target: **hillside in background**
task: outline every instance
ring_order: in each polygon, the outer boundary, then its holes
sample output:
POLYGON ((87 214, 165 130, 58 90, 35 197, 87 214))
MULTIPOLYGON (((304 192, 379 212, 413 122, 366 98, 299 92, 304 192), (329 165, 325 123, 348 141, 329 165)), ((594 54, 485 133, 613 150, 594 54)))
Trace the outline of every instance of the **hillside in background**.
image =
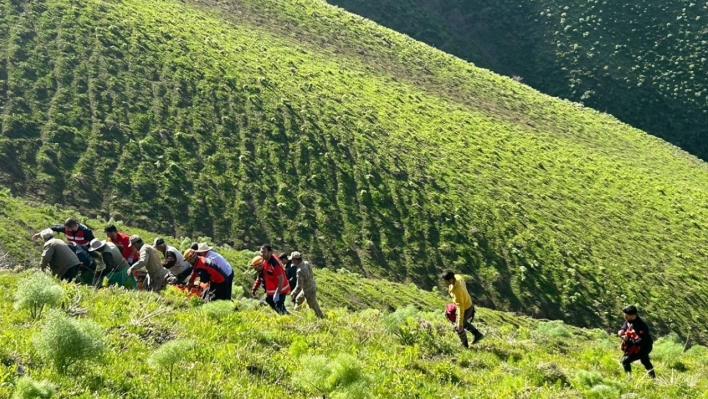
MULTIPOLYGON (((416 284, 428 290, 439 283, 438 272, 448 266, 471 276, 470 287, 479 302, 489 307, 566 320, 576 325, 614 328, 621 306, 636 302, 655 318, 655 327, 705 341, 708 320, 705 233, 708 223, 708 167, 672 146, 601 113, 549 97, 319 1, 143 1, 3 0, 0 22, 2 137, 0 141, 0 182, 6 195, 73 206, 92 218, 122 217, 128 224, 174 236, 207 236, 241 251, 272 241, 277 248, 301 250, 320 267, 343 268, 363 275, 416 284)), ((32 231, 21 221, 4 246, 32 231)), ((1 208, 1 215, 14 216, 10 208, 1 208)))
POLYGON ((334 4, 445 51, 501 74, 522 78, 523 82, 547 94, 582 102, 586 105, 611 114, 632 125, 664 139, 704 159, 708 158, 708 10, 708 2, 685 0, 661 2, 647 0, 623 1, 539 0, 526 1, 499 0, 327 0, 334 4))

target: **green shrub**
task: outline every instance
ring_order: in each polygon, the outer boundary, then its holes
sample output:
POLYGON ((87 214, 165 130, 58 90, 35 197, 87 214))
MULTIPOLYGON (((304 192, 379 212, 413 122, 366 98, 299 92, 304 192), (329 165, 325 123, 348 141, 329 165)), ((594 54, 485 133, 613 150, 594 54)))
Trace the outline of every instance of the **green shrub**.
POLYGON ((202 311, 208 318, 216 320, 220 320, 226 317, 230 314, 234 312, 235 308, 233 302, 229 301, 222 301, 220 300, 207 303, 202 306, 202 311))
POLYGON ((18 381, 14 392, 11 399, 47 399, 51 398, 55 391, 55 386, 47 381, 36 381, 29 377, 21 377, 18 381))
POLYGON ((382 322, 387 331, 393 334, 400 334, 401 330, 401 327, 405 326, 408 322, 408 319, 413 319, 421 314, 413 305, 409 305, 398 309, 394 312, 383 317, 382 322))
POLYGON ((620 391, 614 387, 606 385, 597 385, 593 387, 587 393, 587 398, 592 399, 615 399, 620 397, 620 391))
POLYGON ((555 385, 553 384, 570 385, 567 377, 565 374, 555 362, 549 362, 547 363, 541 363, 537 365, 536 370, 537 371, 534 375, 534 379, 537 385, 542 386, 548 384, 555 385))
POLYGON ((292 343, 289 349, 289 354, 295 358, 299 358, 308 351, 308 345, 304 338, 298 336, 292 343))
POLYGON ((537 334, 558 338, 569 338, 573 336, 572 332, 570 330, 562 321, 558 320, 556 321, 545 322, 539 324, 536 330, 537 334))
POLYGON ((47 274, 39 272, 24 275, 19 281, 15 295, 15 299, 14 308, 18 310, 29 310, 32 319, 36 319, 40 317, 45 307, 57 305, 61 301, 64 294, 62 287, 57 284, 56 280, 47 274))
POLYGON ((348 354, 340 354, 330 360, 323 356, 311 356, 302 358, 300 369, 292 376, 294 384, 308 392, 319 394, 334 398, 364 398, 368 396, 367 384, 368 380, 358 359, 348 354))
POLYGON ((602 384, 604 379, 600 373, 592 371, 581 370, 576 373, 576 382, 578 386, 591 388, 591 387, 602 384))
POLYGON ((161 369, 168 372, 169 379, 170 384, 173 379, 174 366, 188 358, 189 352, 195 345, 194 341, 186 339, 180 339, 167 342, 161 346, 150 355, 148 359, 148 364, 155 369, 161 369))
POLYGON ((68 368, 75 363, 84 360, 100 358, 106 346, 104 332, 99 325, 87 320, 75 320, 70 318, 58 311, 51 311, 47 316, 45 323, 39 333, 34 336, 33 343, 40 356, 51 363, 60 374, 66 374, 68 368))
POLYGON ((655 342, 653 351, 652 351, 651 356, 672 368, 682 368, 683 366, 680 361, 682 356, 684 347, 676 335, 671 334, 667 336, 660 338, 655 342))

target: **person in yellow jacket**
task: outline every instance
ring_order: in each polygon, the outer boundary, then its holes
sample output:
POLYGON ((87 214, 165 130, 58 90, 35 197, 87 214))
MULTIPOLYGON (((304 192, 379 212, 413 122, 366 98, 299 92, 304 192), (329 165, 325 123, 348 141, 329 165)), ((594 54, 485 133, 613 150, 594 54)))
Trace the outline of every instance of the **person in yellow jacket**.
POLYGON ((464 347, 469 347, 467 336, 467 331, 471 332, 474 337, 472 344, 476 343, 483 338, 483 334, 477 330, 475 326, 471 324, 475 314, 475 309, 473 305, 472 300, 469 294, 464 281, 460 275, 456 275, 452 270, 445 270, 441 276, 448 287, 448 291, 456 308, 455 331, 457 332, 464 347))

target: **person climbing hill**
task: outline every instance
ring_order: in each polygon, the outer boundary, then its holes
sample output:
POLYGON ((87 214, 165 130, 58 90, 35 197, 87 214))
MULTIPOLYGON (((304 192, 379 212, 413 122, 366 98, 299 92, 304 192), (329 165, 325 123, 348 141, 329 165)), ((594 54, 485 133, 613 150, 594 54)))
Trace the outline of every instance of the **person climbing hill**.
POLYGON ((291 289, 285 274, 285 270, 277 257, 273 254, 271 246, 266 244, 260 248, 261 256, 257 256, 251 261, 251 265, 258 273, 252 289, 253 296, 259 287, 263 286, 266 291, 266 301, 278 314, 287 314, 285 307, 285 300, 287 295, 291 289))
POLYGON ((649 331, 649 327, 639 315, 636 306, 630 305, 623 309, 625 322, 617 335, 623 339, 621 348, 624 353, 621 363, 626 373, 630 376, 632 369, 631 364, 638 360, 642 363, 651 378, 657 377, 650 359, 649 355, 653 349, 653 339, 649 331))
POLYGON ((308 305, 315 313, 318 318, 324 318, 324 315, 320 308, 316 298, 317 288, 312 269, 310 263, 307 261, 303 261, 301 252, 292 252, 290 257, 293 264, 296 268, 296 285, 292 293, 293 300, 295 303, 295 310, 297 310, 306 300, 308 305))
MULTIPOLYGON (((73 242, 80 246, 87 251, 90 242, 95 238, 91 229, 72 218, 68 218, 63 224, 54 225, 48 228, 52 230, 53 232, 64 233, 69 242, 73 242)), ((40 238, 40 233, 32 235, 34 240, 40 238)))
POLYGON ((445 270, 441 276, 448 287, 448 291, 456 308, 455 330, 459 336, 463 347, 469 347, 466 331, 472 332, 474 338, 472 344, 476 343, 484 337, 470 321, 474 319, 475 309, 463 279, 460 275, 456 275, 452 270, 445 270))

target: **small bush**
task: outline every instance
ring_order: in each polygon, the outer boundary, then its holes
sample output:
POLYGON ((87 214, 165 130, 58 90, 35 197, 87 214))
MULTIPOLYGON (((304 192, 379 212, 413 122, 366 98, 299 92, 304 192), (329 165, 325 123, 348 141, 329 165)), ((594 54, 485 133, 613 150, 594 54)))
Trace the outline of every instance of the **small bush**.
POLYGON ((576 381, 579 386, 591 388, 591 387, 602 384, 604 379, 600 373, 592 371, 581 370, 576 373, 576 381))
POLYGON ((48 315, 45 323, 41 330, 33 339, 34 346, 41 357, 50 362, 60 374, 65 374, 70 366, 77 362, 84 360, 99 358, 105 349, 104 331, 96 324, 87 320, 75 320, 70 318, 58 311, 52 311, 48 315))
POLYGON ((536 330, 537 334, 558 338, 569 338, 573 336, 572 332, 568 328, 562 321, 558 320, 559 321, 552 321, 548 322, 540 323, 536 330))
POLYGON ((387 315, 382 318, 382 323, 388 332, 395 334, 400 334, 401 328, 407 324, 409 319, 413 319, 419 315, 419 312, 414 306, 410 305, 405 307, 397 309, 395 312, 387 315))
POLYGON ((48 399, 52 397, 55 391, 55 386, 47 381, 36 381, 28 377, 21 377, 18 381, 14 392, 11 399, 48 399))
POLYGON ((537 365, 537 374, 535 379, 537 384, 540 386, 543 386, 547 384, 554 384, 569 385, 568 379, 564 372, 560 368, 557 364, 553 362, 547 363, 541 363, 537 365))
POLYGON ((304 357, 301 361, 302 367, 293 376, 293 382, 306 391, 334 398, 365 398, 369 396, 367 388, 368 377, 364 375, 363 368, 358 360, 349 354, 339 354, 334 359, 330 360, 323 356, 316 356, 304 357))
POLYGON ((681 368, 680 359, 683 353, 683 344, 679 342, 678 336, 672 334, 665 337, 660 338, 655 342, 653 352, 652 350, 651 356, 672 368, 681 368))
POLYGON ((208 318, 216 320, 220 320, 226 317, 230 314, 234 312, 235 308, 233 302, 229 301, 215 301, 204 304, 202 307, 202 311, 208 318))
POLYGON ((296 358, 300 357, 307 352, 308 348, 307 343, 304 338, 298 336, 292 343, 289 349, 289 353, 292 357, 296 358))
POLYGON ((148 364, 155 369, 161 369, 168 372, 169 382, 171 383, 173 379, 174 366, 179 363, 187 359, 189 355, 189 351, 195 346, 195 342, 191 340, 183 339, 166 342, 151 354, 148 359, 148 364))
POLYGON ((620 391, 614 387, 606 385, 598 385, 595 386, 587 392, 587 398, 592 399, 615 399, 620 397, 620 391))
POLYGON ((14 308, 18 310, 29 310, 32 319, 36 319, 40 317, 45 307, 57 305, 62 299, 64 294, 62 287, 57 284, 56 280, 47 274, 38 272, 23 276, 19 281, 15 295, 15 299, 14 308))

